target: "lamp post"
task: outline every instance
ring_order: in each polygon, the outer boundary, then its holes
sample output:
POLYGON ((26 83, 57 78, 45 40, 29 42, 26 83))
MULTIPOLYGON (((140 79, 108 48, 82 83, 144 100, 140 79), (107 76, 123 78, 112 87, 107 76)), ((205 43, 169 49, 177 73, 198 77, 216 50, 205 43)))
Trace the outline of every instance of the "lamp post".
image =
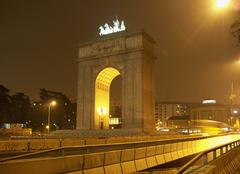
POLYGON ((56 101, 51 101, 48 106, 48 125, 46 127, 48 131, 48 135, 50 132, 50 116, 51 110, 51 106, 55 106, 57 104, 56 101))
POLYGON ((102 107, 104 106, 100 107, 97 109, 97 113, 98 112, 100 119, 100 129, 104 129, 104 120, 103 119, 105 115, 106 117, 107 111, 106 107, 102 107))

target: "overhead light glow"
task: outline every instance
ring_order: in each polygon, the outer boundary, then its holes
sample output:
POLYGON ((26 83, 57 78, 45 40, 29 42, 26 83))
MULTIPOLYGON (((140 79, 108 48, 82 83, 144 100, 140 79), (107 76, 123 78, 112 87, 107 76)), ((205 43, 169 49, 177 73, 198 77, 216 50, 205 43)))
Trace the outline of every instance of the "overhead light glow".
POLYGON ((222 9, 226 7, 230 4, 230 0, 216 0, 215 3, 217 9, 222 9))
POLYGON ((239 58, 236 63, 238 64, 236 65, 240 65, 240 58, 239 58))
POLYGON ((97 110, 97 111, 100 116, 107 115, 107 108, 105 107, 99 107, 97 110))
POLYGON ((233 110, 233 114, 238 114, 238 111, 237 110, 233 110))
POLYGON ((57 104, 56 101, 52 101, 50 104, 51 106, 55 106, 57 104))

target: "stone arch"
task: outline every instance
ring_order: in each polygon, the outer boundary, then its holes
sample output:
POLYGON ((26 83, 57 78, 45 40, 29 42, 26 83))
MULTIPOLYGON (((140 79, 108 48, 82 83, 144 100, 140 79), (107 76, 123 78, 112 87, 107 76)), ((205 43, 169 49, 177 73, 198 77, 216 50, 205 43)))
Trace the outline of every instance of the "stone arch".
MULTIPOLYGON (((147 132, 152 132, 154 128, 154 105, 155 101, 154 74, 154 62, 156 58, 154 55, 154 41, 150 36, 143 32, 138 32, 136 33, 123 33, 119 35, 112 35, 112 37, 100 38, 97 40, 92 42, 81 44, 79 48, 78 65, 78 87, 77 110, 77 129, 89 130, 98 129, 100 128, 100 121, 98 113, 102 113, 108 115, 109 110, 109 96, 102 91, 108 91, 111 83, 114 78, 120 75, 121 79, 121 128, 126 130, 137 130, 147 132), (95 91, 100 90, 103 92, 97 92, 95 97, 95 91), (108 100, 103 99, 100 103, 100 98, 107 98, 108 100), (104 105, 108 106, 104 108, 104 105)), ((108 127, 108 116, 103 121, 105 130, 108 127)))
POLYGON ((98 74, 95 81, 95 108, 94 115, 95 129, 108 129, 109 127, 109 115, 110 97, 110 88, 112 80, 116 77, 120 75, 120 72, 116 69, 112 67, 106 67, 98 73, 98 74))

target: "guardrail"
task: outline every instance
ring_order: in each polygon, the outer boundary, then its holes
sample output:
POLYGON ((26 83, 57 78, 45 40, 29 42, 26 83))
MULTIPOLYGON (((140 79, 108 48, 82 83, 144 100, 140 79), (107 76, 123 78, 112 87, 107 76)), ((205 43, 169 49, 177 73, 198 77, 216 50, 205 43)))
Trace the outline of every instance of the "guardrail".
POLYGON ((103 144, 124 143, 129 142, 133 142, 159 140, 167 140, 170 136, 172 139, 202 137, 199 135, 194 135, 189 136, 181 135, 177 135, 173 134, 167 135, 162 135, 142 136, 136 135, 138 136, 110 137, 87 137, 89 138, 83 137, 74 138, 60 137, 23 137, 19 139, 18 137, 13 138, 6 140, 7 139, 1 140, 0 141, 0 152, 17 151, 27 151, 29 152, 33 150, 47 150, 55 148, 63 147, 76 146, 90 145, 103 144))
POLYGON ((40 138, 31 138, 17 139, 1 140, 0 143, 0 152, 17 151, 24 151, 29 152, 39 150, 47 150, 62 147, 78 146, 91 145, 108 144, 119 143, 134 142, 153 141, 157 141, 162 140, 166 141, 170 140, 167 138, 171 137, 171 139, 177 139, 198 138, 207 138, 225 135, 223 134, 218 134, 220 135, 204 136, 197 135, 185 136, 168 135, 168 137, 160 135, 154 136, 146 136, 124 137, 110 137, 112 138, 107 137, 89 138, 85 139, 77 138, 54 138, 50 137, 40 138))
POLYGON ((192 173, 197 170, 204 166, 205 166, 222 156, 225 155, 232 150, 236 148, 240 147, 240 140, 238 140, 233 142, 218 146, 218 147, 210 149, 200 153, 181 168, 178 170, 176 174, 181 174, 186 173, 184 174, 192 173))
POLYGON ((40 157, 62 157, 70 155, 79 155, 86 154, 103 152, 110 151, 114 151, 128 149, 133 149, 146 147, 153 146, 162 145, 181 142, 191 141, 204 139, 213 137, 217 137, 215 136, 206 136, 202 137, 198 137, 182 138, 171 139, 148 141, 131 142, 123 143, 106 144, 90 145, 75 146, 69 147, 62 147, 62 141, 60 138, 59 143, 59 148, 54 148, 49 150, 45 150, 37 152, 30 153, 2 159, 1 158, 0 162, 2 162, 19 159, 39 158, 40 157))
POLYGON ((5 160, 0 163, 0 173, 4 173, 15 174, 17 170, 26 174, 65 173, 74 172, 83 173, 92 173, 90 172, 107 174, 116 173, 132 173, 144 170, 153 167, 164 164, 171 161, 197 154, 207 149, 212 148, 224 143, 240 140, 240 134, 234 134, 230 135, 225 135, 212 137, 190 138, 170 140, 163 140, 143 142, 124 143, 101 145, 92 145, 73 147, 69 147, 59 148, 42 152, 34 153, 28 155, 24 155, 5 160))

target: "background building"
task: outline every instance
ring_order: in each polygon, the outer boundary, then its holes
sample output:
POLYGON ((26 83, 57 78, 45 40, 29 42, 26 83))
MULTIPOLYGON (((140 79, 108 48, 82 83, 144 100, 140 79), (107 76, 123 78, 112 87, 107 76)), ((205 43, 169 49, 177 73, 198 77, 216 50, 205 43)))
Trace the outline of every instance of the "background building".
POLYGON ((176 131, 183 133, 202 133, 217 134, 223 132, 239 129, 240 128, 239 123, 240 111, 240 107, 236 105, 227 105, 217 104, 216 100, 212 99, 206 99, 202 101, 202 104, 194 105, 196 106, 191 107, 190 111, 190 115, 174 116, 171 117, 167 119, 167 127, 176 131))
MULTIPOLYGON (((200 124, 203 124, 202 120, 208 120, 208 122, 204 122, 205 125, 209 124, 213 124, 212 120, 213 121, 219 122, 228 124, 230 126, 239 128, 240 106, 234 105, 227 105, 217 104, 216 100, 212 99, 207 99, 202 101, 202 103, 166 102, 155 102, 155 116, 156 126, 157 130, 168 127, 169 128, 174 128, 177 126, 179 129, 179 125, 184 125, 184 128, 187 128, 190 122, 191 127, 195 125, 200 123, 196 120, 200 120, 201 122, 200 124)), ((122 120, 121 105, 121 101, 117 102, 111 102, 110 115, 109 126, 110 124, 110 129, 117 129, 121 128, 122 120)), ((221 127, 226 127, 225 125, 221 127)))
POLYGON ((191 120, 212 120, 217 121, 228 124, 229 125, 233 127, 239 127, 240 107, 236 105, 227 105, 217 104, 216 100, 212 99, 206 99, 204 100, 203 100, 201 105, 198 106, 191 109, 191 120))
POLYGON ((121 101, 113 101, 115 102, 111 102, 110 105, 109 126, 110 129, 120 129, 122 124, 122 112, 121 101))
POLYGON ((192 108, 197 106, 200 104, 198 103, 193 103, 175 102, 156 102, 155 105, 155 119, 158 126, 163 127, 167 127, 167 122, 170 117, 175 116, 179 116, 190 115, 191 111, 192 108))
POLYGON ((215 104, 204 104, 195 108, 192 108, 191 113, 191 120, 213 120, 228 123, 228 119, 230 115, 230 111, 229 107, 225 105, 215 104))

